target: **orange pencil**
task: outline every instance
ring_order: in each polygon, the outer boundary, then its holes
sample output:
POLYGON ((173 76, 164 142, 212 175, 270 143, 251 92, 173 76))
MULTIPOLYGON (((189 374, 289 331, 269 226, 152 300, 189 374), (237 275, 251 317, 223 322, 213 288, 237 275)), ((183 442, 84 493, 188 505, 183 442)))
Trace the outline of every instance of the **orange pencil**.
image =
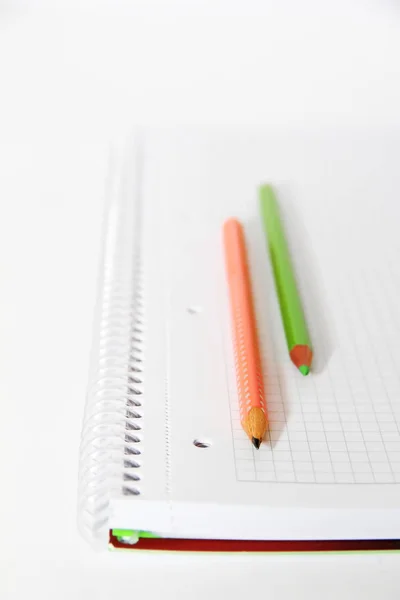
POLYGON ((237 220, 232 218, 224 222, 223 231, 226 269, 229 289, 232 319, 235 364, 237 384, 240 407, 240 414, 242 426, 254 445, 258 449, 267 429, 267 415, 256 322, 253 305, 250 278, 247 260, 243 228, 237 220))

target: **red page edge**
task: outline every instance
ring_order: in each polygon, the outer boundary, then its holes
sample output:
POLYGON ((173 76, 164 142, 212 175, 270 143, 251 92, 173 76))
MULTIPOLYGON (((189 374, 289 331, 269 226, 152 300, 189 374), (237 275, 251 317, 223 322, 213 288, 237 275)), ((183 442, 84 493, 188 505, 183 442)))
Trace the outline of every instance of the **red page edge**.
POLYGON ((400 540, 385 539, 381 540, 328 540, 284 541, 273 540, 265 541, 239 540, 184 539, 166 538, 140 538, 136 544, 132 545, 121 542, 109 530, 109 544, 116 549, 193 552, 263 552, 267 553, 278 552, 337 552, 384 551, 400 551, 400 540))

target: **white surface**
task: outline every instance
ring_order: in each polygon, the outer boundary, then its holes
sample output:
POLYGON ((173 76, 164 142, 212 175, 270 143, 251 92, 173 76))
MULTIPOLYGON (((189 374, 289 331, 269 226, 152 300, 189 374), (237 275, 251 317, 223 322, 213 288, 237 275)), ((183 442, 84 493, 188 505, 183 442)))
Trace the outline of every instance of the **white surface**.
POLYGON ((0 260, 1 286, 0 386, 3 410, 0 425, 2 500, 0 567, 0 594, 7 600, 34 598, 103 598, 132 596, 174 598, 186 595, 189 585, 192 598, 242 597, 262 593, 273 598, 375 598, 397 598, 400 588, 399 559, 397 555, 331 556, 131 556, 95 554, 77 536, 75 521, 76 486, 79 437, 87 375, 96 276, 107 141, 112 133, 136 121, 236 122, 273 123, 394 126, 399 124, 399 7, 394 0, 365 2, 268 2, 173 2, 163 6, 159 3, 101 3, 97 10, 85 3, 61 10, 27 12, 21 3, 1 4, 0 123, 0 260))

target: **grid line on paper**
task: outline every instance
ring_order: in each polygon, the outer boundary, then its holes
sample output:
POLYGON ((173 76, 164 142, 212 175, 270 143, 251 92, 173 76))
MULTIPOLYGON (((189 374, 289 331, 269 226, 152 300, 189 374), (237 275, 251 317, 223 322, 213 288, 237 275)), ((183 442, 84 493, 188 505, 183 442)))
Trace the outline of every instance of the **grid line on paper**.
MULTIPOLYGON (((394 409, 389 389, 388 390, 386 381, 382 374, 381 367, 378 360, 376 360, 377 365, 377 369, 382 385, 384 391, 393 415, 394 409)), ((369 295, 371 299, 371 305, 374 309, 374 315, 377 320, 379 319, 380 327, 384 330, 386 330, 386 326, 382 322, 382 313, 377 308, 375 304, 375 298, 374 293, 369 286, 368 289, 369 295)), ((386 347, 391 362, 394 368, 394 372, 399 385, 400 383, 400 378, 396 366, 392 350, 389 344, 386 347)), ((398 421, 394 419, 397 429, 398 440, 400 440, 400 430, 398 421)), ((376 353, 374 348, 374 344, 371 343, 371 352, 376 359, 376 353)), ((388 299, 386 296, 385 308, 387 307, 391 313, 391 307, 389 305, 388 299)), ((398 326, 392 312, 391 314, 391 322, 395 323, 398 329, 398 326)), ((365 287, 367 284, 365 275, 362 271, 365 287)), ((394 478, 396 478, 391 461, 390 462, 394 478)), ((371 339, 371 333, 368 327, 366 330, 371 339)), ((381 290, 385 290, 383 286, 379 286, 381 290)), ((380 277, 378 274, 377 278, 380 282, 380 277)))
MULTIPOLYGON (((355 403, 355 401, 352 390, 349 376, 345 362, 342 355, 340 355, 341 370, 344 375, 344 377, 349 394, 350 398, 351 398, 352 406, 354 410, 361 433, 363 442, 366 449, 367 449, 367 445, 361 423, 355 403)), ((373 482, 376 482, 375 476, 373 472, 372 466, 368 452, 366 452, 368 463, 372 473, 373 478, 373 482)), ((357 474, 353 468, 353 474, 357 483, 357 474)), ((347 446, 347 450, 349 453, 348 444, 347 446)))
MULTIPOLYGON (((394 481, 394 474, 382 433, 381 426, 377 414, 376 409, 369 386, 366 385, 367 394, 368 394, 378 427, 383 450, 386 456, 386 459, 391 471, 392 481, 394 481)), ((356 300, 358 309, 357 315, 360 319, 362 314, 360 301, 356 291, 354 288, 354 279, 351 285, 352 295, 356 300)), ((374 355, 373 344, 371 344, 370 338, 364 318, 363 323, 363 330, 366 334, 368 342, 368 354, 374 355)), ((354 342, 359 352, 362 357, 362 349, 359 344, 357 336, 354 336, 356 341, 354 342)), ((366 372, 364 366, 358 361, 361 370, 363 374, 364 380, 366 377, 366 372)), ((377 481, 377 475, 374 469, 373 464, 370 460, 372 471, 375 481, 377 481)), ((379 372, 376 359, 374 365, 375 372, 378 372, 382 384, 382 378, 379 372)), ((348 323, 352 328, 351 322, 353 321, 349 319, 348 323)), ((386 478, 389 479, 389 474, 386 478)), ((368 453, 369 457, 370 458, 370 453, 368 453)), ((352 279, 349 276, 348 279, 352 279)))
MULTIPOLYGON (((286 425, 287 421, 287 412, 286 408, 285 403, 283 400, 282 388, 281 375, 278 369, 277 371, 277 378, 282 407, 282 412, 284 416, 284 421, 286 425)), ((288 444, 290 455, 290 457, 293 464, 293 450, 291 441, 289 435, 288 438, 288 444)), ((295 470, 294 472, 294 478, 297 483, 298 479, 295 470)), ((269 438, 270 440, 271 443, 271 434, 269 438)), ((271 336, 274 338, 274 335, 271 336)), ((276 475, 276 470, 275 473, 276 475)))
MULTIPOLYGON (((330 467, 332 475, 334 474, 334 466, 333 468, 334 463, 332 459, 332 455, 331 450, 329 446, 328 440, 327 433, 324 428, 324 441, 328 450, 329 455, 330 467)), ((320 404, 318 400, 318 396, 315 388, 315 384, 313 381, 313 385, 317 398, 317 403, 320 419, 321 417, 321 422, 323 422, 323 417, 320 404)), ((320 476, 314 465, 314 471, 316 480, 317 482, 320 476)), ((325 473, 329 473, 329 469, 325 466, 325 473)), ((324 346, 324 355, 326 351, 325 347, 324 346)), ((313 456, 311 451, 310 449, 311 456, 313 456)), ((311 449, 310 443, 309 439, 309 445, 311 449)))
MULTIPOLYGON (((399 325, 392 310, 390 299, 390 295, 388 295, 384 284, 381 280, 381 276, 379 272, 375 271, 374 274, 377 278, 380 283, 379 288, 385 291, 386 301, 391 320, 391 324, 394 324, 399 334, 400 334, 400 330, 399 325)), ((394 368, 394 372, 399 386, 399 392, 400 390, 400 378, 394 355, 390 344, 388 344, 388 352, 390 356, 391 361, 394 368)), ((384 385, 386 394, 392 410, 393 412, 394 410, 393 402, 391 396, 381 372, 379 372, 383 385, 384 385)), ((382 325, 382 313, 377 312, 380 316, 380 320, 382 328, 386 329, 386 325, 382 325)), ((397 431, 400 438, 400 429, 398 421, 396 421, 397 431)))
MULTIPOLYGON (((287 455, 288 461, 285 460, 281 462, 277 460, 277 456, 273 451, 271 456, 272 460, 274 478, 278 481, 290 476, 291 472, 290 465, 294 465, 293 452, 290 436, 288 436, 287 446, 289 455, 287 455)), ((287 425, 287 412, 283 396, 281 374, 274 361, 274 370, 270 366, 269 377, 269 381, 267 381, 267 390, 273 377, 277 382, 277 389, 280 400, 278 414, 282 413, 283 417, 283 423, 287 425)), ((272 414, 267 405, 270 426, 268 432, 269 442, 273 450, 275 444, 275 440, 272 436, 272 427, 279 427, 280 420, 273 421, 272 414)), ((263 462, 255 460, 255 466, 257 478, 263 480, 263 462)), ((271 336, 271 340, 274 348, 276 345, 276 337, 274 329, 269 319, 268 326, 271 336)), ((297 483, 297 474, 293 468, 293 478, 297 483)), ((268 361, 265 351, 263 354, 264 363, 268 361)), ((255 448, 252 453, 256 459, 255 448)))
MULTIPOLYGON (((345 381, 347 386, 349 398, 351 399, 352 408, 354 409, 354 413, 365 445, 361 425, 356 408, 354 398, 349 380, 346 366, 341 353, 339 358, 341 365, 341 372, 344 376, 343 378, 345 381)), ((339 405, 338 400, 337 394, 334 389, 334 382, 329 365, 328 364, 327 369, 331 383, 335 399, 335 404, 338 411, 340 421, 347 453, 350 458, 350 453, 348 440, 344 434, 344 429, 345 423, 342 416, 339 405)), ((350 463, 352 471, 353 477, 353 482, 357 482, 357 471, 354 467, 353 461, 351 459, 350 463)))
MULTIPOLYGON (((314 465, 312 460, 309 461, 312 467, 312 475, 309 473, 297 474, 297 480, 306 483, 314 483, 316 479, 314 465)), ((297 397, 299 404, 303 421, 305 421, 305 417, 303 409, 302 397, 300 391, 299 386, 297 382, 297 377, 293 378, 296 391, 297 397)), ((308 435, 307 426, 306 429, 306 437, 307 447, 309 454, 311 460, 311 452, 308 435)), ((302 468, 304 472, 304 464, 302 468)), ((294 463, 294 464, 296 468, 296 463, 294 463)))

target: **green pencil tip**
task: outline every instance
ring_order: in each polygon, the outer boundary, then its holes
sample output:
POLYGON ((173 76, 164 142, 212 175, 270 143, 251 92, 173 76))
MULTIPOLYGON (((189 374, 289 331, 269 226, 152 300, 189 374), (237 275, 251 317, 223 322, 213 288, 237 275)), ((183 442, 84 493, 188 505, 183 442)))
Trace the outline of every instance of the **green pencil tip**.
POLYGON ((305 376, 308 375, 310 370, 308 366, 306 365, 302 365, 299 367, 299 371, 305 376))

